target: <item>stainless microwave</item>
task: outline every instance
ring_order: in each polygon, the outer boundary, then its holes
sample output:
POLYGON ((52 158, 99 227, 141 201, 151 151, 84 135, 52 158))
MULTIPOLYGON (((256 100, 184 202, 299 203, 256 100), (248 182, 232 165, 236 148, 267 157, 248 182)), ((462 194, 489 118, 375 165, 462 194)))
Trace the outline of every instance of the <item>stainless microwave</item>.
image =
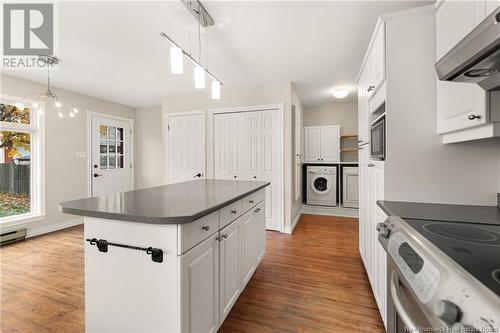
POLYGON ((378 120, 370 126, 370 134, 371 160, 385 160, 386 154, 386 129, 385 116, 384 116, 378 120))

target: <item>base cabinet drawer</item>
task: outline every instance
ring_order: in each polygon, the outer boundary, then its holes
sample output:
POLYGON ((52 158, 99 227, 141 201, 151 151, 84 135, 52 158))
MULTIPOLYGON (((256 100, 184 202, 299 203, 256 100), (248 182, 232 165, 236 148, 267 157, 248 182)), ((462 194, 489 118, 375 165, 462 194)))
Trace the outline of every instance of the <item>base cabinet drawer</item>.
POLYGON ((249 195, 241 200, 242 202, 242 206, 243 212, 246 212, 257 205, 258 204, 265 198, 265 189, 262 189, 249 195))
POLYGON ((190 249, 218 231, 219 227, 219 211, 216 211, 206 216, 205 216, 194 222, 182 224, 178 225, 178 255, 184 253, 190 249))
POLYGON ((236 219, 243 214, 242 200, 239 200, 221 209, 220 210, 220 219, 219 228, 221 229, 236 219))

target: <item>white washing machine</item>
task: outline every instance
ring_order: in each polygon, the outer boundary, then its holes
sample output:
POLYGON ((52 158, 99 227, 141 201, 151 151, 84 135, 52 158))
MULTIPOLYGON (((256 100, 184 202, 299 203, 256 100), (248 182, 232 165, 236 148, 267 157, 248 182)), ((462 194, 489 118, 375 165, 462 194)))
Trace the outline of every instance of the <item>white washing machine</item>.
POLYGON ((333 206, 337 206, 337 168, 333 166, 307 166, 307 198, 306 203, 312 205, 333 206))

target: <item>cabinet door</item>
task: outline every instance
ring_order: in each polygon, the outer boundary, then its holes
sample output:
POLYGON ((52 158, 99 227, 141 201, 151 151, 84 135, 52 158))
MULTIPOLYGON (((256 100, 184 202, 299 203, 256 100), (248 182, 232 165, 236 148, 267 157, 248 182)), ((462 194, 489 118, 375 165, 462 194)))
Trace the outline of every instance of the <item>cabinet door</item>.
POLYGON ((230 178, 235 179, 240 179, 248 174, 248 153, 245 149, 245 142, 246 132, 245 121, 245 117, 244 113, 231 113, 230 116, 230 178))
POLYGON ((359 205, 359 181, 358 168, 350 167, 344 167, 343 170, 343 188, 342 186, 343 194, 343 207, 350 207, 357 208, 359 205))
POLYGON ((181 277, 180 281, 181 285, 182 319, 182 332, 202 333, 215 332, 219 329, 219 242, 216 240, 217 234, 215 234, 180 257, 181 267, 181 277))
POLYGON ((321 126, 320 129, 320 157, 321 161, 328 162, 340 162, 340 126, 321 126))
POLYGON ((214 117, 214 175, 215 179, 230 179, 230 114, 216 114, 214 117))
POLYGON ((363 72, 358 83, 358 143, 361 144, 369 142, 368 129, 368 102, 367 97, 365 76, 364 72, 363 72))
POLYGON ((379 27, 377 31, 368 57, 367 66, 367 73, 369 73, 367 91, 369 98, 374 94, 385 79, 385 25, 383 22, 379 27))
POLYGON ((305 135, 305 162, 316 162, 320 161, 321 154, 320 149, 320 142, 321 136, 319 125, 314 127, 304 127, 305 135))
POLYGON ((242 252, 243 258, 242 263, 243 269, 242 273, 243 289, 250 279, 255 268, 256 260, 255 261, 254 230, 254 211, 252 210, 245 214, 242 218, 242 230, 243 228, 242 236, 242 252))
POLYGON ((248 166, 245 170, 245 174, 240 178, 247 180, 260 180, 262 171, 262 112, 259 111, 255 112, 244 112, 245 131, 244 144, 245 148, 244 152, 248 155, 248 166))
POLYGON ((265 207, 265 202, 261 202, 258 206, 254 208, 254 237, 255 243, 254 241, 255 259, 256 263, 260 262, 265 253, 266 235, 266 230, 265 207))
MULTIPOLYGON (((486 92, 476 84, 442 81, 438 80, 437 85, 437 133, 446 133, 477 126, 487 123, 489 116, 486 111, 486 92), (472 119, 468 116, 479 116, 472 119)), ((438 9, 436 15, 436 42, 437 60, 441 59, 445 54, 459 42, 484 19, 486 12, 486 3, 483 1, 444 1, 438 9)))
POLYGON ((242 226, 241 219, 237 219, 220 231, 220 245, 219 249, 220 257, 220 283, 219 287, 220 293, 220 323, 222 323, 230 311, 233 305, 236 301, 241 291, 242 284, 241 282, 242 246, 242 226))

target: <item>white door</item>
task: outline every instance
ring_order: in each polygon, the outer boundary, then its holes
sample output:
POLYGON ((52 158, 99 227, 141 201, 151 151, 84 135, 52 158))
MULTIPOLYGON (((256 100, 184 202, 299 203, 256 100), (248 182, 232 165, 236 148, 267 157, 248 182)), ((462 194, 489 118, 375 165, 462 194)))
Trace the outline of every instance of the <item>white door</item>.
POLYGON ((230 179, 230 114, 216 114, 214 117, 214 179, 230 179))
POLYGON ((255 268, 256 260, 255 256, 254 239, 254 212, 255 211, 251 210, 244 215, 241 222, 243 231, 242 254, 243 255, 242 276, 243 285, 246 285, 251 277, 253 272, 255 268))
POLYGON ((255 112, 245 112, 244 115, 245 130, 244 145, 245 146, 244 150, 247 154, 247 165, 244 173, 241 178, 247 180, 261 180, 262 162, 262 112, 257 111, 255 112))
MULTIPOLYGON (((181 274, 182 332, 191 333, 214 333, 218 330, 219 324, 219 241, 216 239, 218 232, 180 257, 181 265, 181 274)), ((148 309, 142 309, 144 312, 148 309)))
POLYGON ((245 170, 248 168, 248 151, 245 150, 245 131, 245 117, 244 113, 231 113, 230 116, 230 178, 235 179, 241 179, 245 177, 249 173, 245 170))
POLYGON ((340 162, 340 126, 321 126, 320 131, 320 160, 323 162, 340 162))
POLYGON ((112 194, 132 190, 132 162, 131 129, 130 122, 96 115, 92 117, 91 132, 92 138, 91 155, 92 153, 91 196, 99 196, 112 194))
POLYGON ((168 177, 169 183, 176 183, 200 178, 204 178, 205 168, 205 117, 204 112, 187 112, 183 114, 176 114, 168 115, 168 120, 167 129, 168 133, 167 137, 168 151, 168 177))
POLYGON ((238 219, 220 231, 220 245, 219 249, 220 257, 220 282, 219 286, 220 296, 220 323, 222 323, 229 313, 233 305, 236 301, 240 293, 242 284, 241 281, 242 248, 241 250, 242 238, 242 226, 241 219, 238 219))
POLYGON ((262 111, 262 180, 270 182, 270 185, 266 187, 266 229, 281 231, 280 220, 283 219, 282 201, 280 193, 281 189, 282 162, 282 140, 278 137, 282 131, 282 122, 280 118, 280 113, 276 110, 270 110, 268 111, 262 111))
MULTIPOLYGON (((437 105, 437 133, 446 133, 481 125, 487 123, 489 116, 486 111, 486 94, 484 90, 476 84, 443 81, 437 80, 437 93, 436 97, 437 105)), ((436 42, 437 60, 441 59, 445 54, 459 42, 474 28, 484 19, 486 12, 486 5, 484 1, 444 1, 438 9, 436 16, 436 42)))
POLYGON ((316 162, 320 161, 321 156, 320 147, 320 129, 319 125, 314 127, 304 127, 305 141, 305 162, 316 162))

